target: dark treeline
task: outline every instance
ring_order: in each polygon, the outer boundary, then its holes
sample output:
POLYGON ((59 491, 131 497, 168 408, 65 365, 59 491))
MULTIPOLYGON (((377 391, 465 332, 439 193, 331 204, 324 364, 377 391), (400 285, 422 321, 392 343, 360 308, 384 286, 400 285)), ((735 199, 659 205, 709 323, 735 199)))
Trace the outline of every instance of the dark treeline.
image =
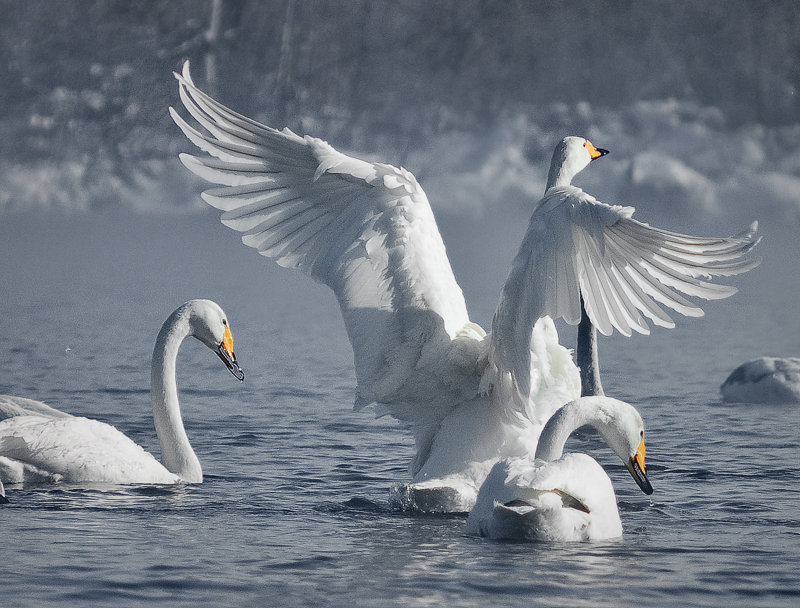
POLYGON ((796 0, 659 1, 639 0, 571 1, 479 0, 28 0, 0 0, 0 154, 17 158, 96 153, 98 148, 111 158, 151 157, 173 152, 177 135, 165 111, 178 100, 171 72, 189 57, 196 80, 235 108, 282 126, 324 134, 342 144, 363 147, 362 138, 388 133, 409 141, 448 129, 490 124, 499 116, 556 103, 587 101, 599 106, 625 105, 640 99, 678 98, 718 107, 731 123, 757 122, 772 125, 800 122, 800 7, 796 0))

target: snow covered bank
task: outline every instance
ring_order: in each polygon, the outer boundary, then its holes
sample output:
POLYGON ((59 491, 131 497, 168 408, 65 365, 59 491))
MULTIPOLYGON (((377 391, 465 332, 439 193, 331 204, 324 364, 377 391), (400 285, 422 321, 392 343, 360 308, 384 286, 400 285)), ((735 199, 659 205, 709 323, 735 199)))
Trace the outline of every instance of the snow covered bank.
MULTIPOLYGON (((541 196, 551 152, 556 142, 566 134, 582 134, 613 153, 579 177, 579 183, 603 201, 636 205, 640 218, 654 222, 668 219, 667 225, 679 227, 681 221, 704 221, 722 217, 734 227, 753 221, 800 224, 800 125, 767 128, 758 124, 729 128, 721 111, 685 102, 666 100, 635 103, 620 109, 593 107, 587 103, 530 107, 528 113, 499 118, 493 126, 473 131, 453 131, 434 136, 410 150, 394 149, 385 137, 376 137, 377 150, 353 150, 348 153, 403 165, 418 175, 437 213, 480 218, 488 214, 523 212, 541 196)), ((184 212, 203 208, 197 194, 201 187, 173 157, 129 161, 82 157, 59 162, 17 162, 13 159, 0 160, 0 214, 37 208, 83 212, 96 208, 119 207, 145 212, 184 212)), ((167 147, 180 150, 177 128, 174 143, 167 147)), ((311 133, 326 138, 326 132, 311 133)))

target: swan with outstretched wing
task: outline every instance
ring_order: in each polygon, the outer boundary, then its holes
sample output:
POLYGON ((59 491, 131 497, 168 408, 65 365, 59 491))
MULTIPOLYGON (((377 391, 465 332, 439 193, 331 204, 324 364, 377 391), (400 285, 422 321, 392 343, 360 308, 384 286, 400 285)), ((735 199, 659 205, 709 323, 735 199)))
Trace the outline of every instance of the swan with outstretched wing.
POLYGON ((553 319, 563 317, 572 324, 579 318, 581 296, 591 319, 604 331, 647 331, 647 323, 633 313, 638 309, 657 324, 669 325, 669 319, 656 302, 685 314, 699 311, 673 290, 705 298, 732 294, 696 277, 742 272, 751 266, 739 258, 754 245, 753 231, 726 239, 695 239, 657 230, 630 218, 633 209, 607 206, 569 185, 574 175, 603 153, 582 138, 566 138, 555 151, 546 197, 537 207, 500 298, 490 334, 469 320, 464 298, 454 276, 427 197, 413 175, 402 168, 359 160, 341 153, 322 140, 264 126, 223 106, 193 85, 187 62, 178 78, 180 98, 198 126, 192 126, 171 107, 171 115, 188 139, 208 156, 180 155, 182 162, 196 175, 221 186, 204 191, 203 200, 222 211, 221 222, 242 234, 242 242, 285 267, 297 268, 334 290, 354 352, 357 406, 371 404, 405 422, 414 432, 417 451, 412 464, 413 483, 395 490, 400 505, 424 510, 465 511, 472 507, 479 486, 497 459, 533 453, 540 429, 558 407, 580 395, 580 376, 569 351, 559 345, 553 319))

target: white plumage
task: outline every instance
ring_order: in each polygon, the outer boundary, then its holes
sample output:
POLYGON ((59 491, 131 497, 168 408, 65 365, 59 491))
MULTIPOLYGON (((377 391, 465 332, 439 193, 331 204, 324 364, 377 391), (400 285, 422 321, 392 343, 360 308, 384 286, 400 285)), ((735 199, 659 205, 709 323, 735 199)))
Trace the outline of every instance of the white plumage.
POLYGON ((720 387, 723 400, 729 402, 764 403, 800 403, 800 358, 794 357, 761 357, 742 364, 734 370, 720 387))
POLYGON ((181 101, 202 129, 191 126, 171 107, 171 116, 188 138, 209 156, 180 155, 182 162, 197 175, 222 186, 205 191, 202 198, 222 211, 221 222, 242 233, 242 242, 285 267, 298 268, 336 293, 353 350, 357 381, 356 406, 377 403, 379 413, 388 413, 407 423, 414 433, 418 450, 412 464, 413 482, 396 493, 407 505, 436 505, 435 493, 441 493, 441 510, 468 510, 488 470, 499 459, 533 452, 542 425, 559 406, 580 395, 580 378, 569 352, 560 345, 552 319, 562 316, 574 324, 579 316, 581 295, 594 322, 604 331, 648 331, 637 310, 661 325, 672 324, 657 303, 684 313, 699 314, 699 310, 672 290, 702 297, 723 297, 734 291, 696 280, 698 276, 737 274, 753 265, 738 259, 755 244, 753 230, 728 239, 697 239, 651 228, 630 218, 633 209, 605 206, 569 183, 600 152, 583 138, 567 138, 556 148, 545 198, 535 207, 528 231, 501 294, 490 335, 469 320, 463 295, 454 277, 428 199, 412 174, 402 168, 362 161, 340 153, 321 140, 267 127, 229 109, 194 87, 187 64, 178 78, 181 101))
POLYGON ((592 425, 621 459, 643 491, 649 495, 653 490, 645 474, 644 428, 641 418, 633 407, 623 402, 605 397, 585 397, 569 403, 556 412, 542 432, 535 457, 502 460, 493 467, 479 492, 476 503, 467 520, 467 533, 503 540, 556 541, 599 540, 617 537, 623 533, 613 485, 600 465, 586 454, 574 453, 562 455, 565 442, 571 433, 583 425, 592 425))
POLYGON ((183 427, 175 379, 175 365, 179 346, 186 337, 194 336, 217 353, 232 373, 242 381, 243 377, 232 350, 232 338, 225 314, 217 304, 208 300, 191 300, 174 311, 163 325, 157 338, 152 360, 151 389, 154 422, 162 451, 162 463, 111 425, 96 420, 72 416, 34 400, 4 395, 0 397, 0 478, 7 483, 37 482, 150 483, 202 482, 202 469, 183 427))

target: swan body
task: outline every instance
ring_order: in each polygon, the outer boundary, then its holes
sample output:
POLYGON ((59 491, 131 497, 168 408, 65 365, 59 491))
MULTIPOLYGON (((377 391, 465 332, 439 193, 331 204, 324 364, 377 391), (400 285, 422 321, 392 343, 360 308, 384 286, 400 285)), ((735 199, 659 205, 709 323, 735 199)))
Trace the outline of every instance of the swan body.
POLYGON ((800 358, 761 357, 745 363, 736 368, 720 387, 723 400, 729 402, 768 403, 800 403, 800 358))
POLYGON ((341 153, 321 139, 275 130, 230 110, 197 88, 190 78, 188 61, 177 77, 181 102, 198 126, 192 126, 171 107, 172 120, 205 155, 179 155, 186 168, 218 186, 203 192, 203 200, 222 211, 221 222, 242 234, 242 242, 285 267, 297 269, 334 290, 353 350, 356 376, 356 409, 375 403, 377 414, 390 414, 408 426, 415 436, 416 454, 411 465, 412 483, 396 489, 395 496, 407 506, 440 504, 441 510, 468 509, 491 466, 500 459, 532 453, 542 427, 557 408, 580 395, 580 376, 569 351, 559 344, 553 320, 562 317, 572 324, 579 321, 582 297, 589 315, 603 333, 649 330, 639 311, 661 326, 672 323, 661 306, 696 315, 703 312, 674 291, 706 298, 730 295, 734 290, 696 278, 741 273, 754 264, 738 259, 755 245, 754 228, 730 238, 701 239, 658 230, 630 218, 634 209, 605 205, 570 184, 574 175, 604 153, 582 138, 568 137, 555 149, 546 195, 534 208, 529 227, 500 296, 490 334, 469 319, 463 295, 454 276, 427 197, 414 176, 403 168, 360 160, 341 153))
POLYGON ((163 325, 157 337, 152 359, 151 393, 154 421, 162 452, 162 463, 111 425, 92 419, 72 416, 36 401, 10 396, 0 396, 0 406, 7 417, 0 422, 0 476, 6 483, 45 482, 151 483, 164 484, 180 482, 202 483, 202 469, 185 433, 180 410, 175 379, 175 366, 179 346, 186 337, 193 336, 217 353, 234 376, 242 381, 244 375, 235 359, 231 334, 225 314, 217 304, 209 300, 191 300, 174 311, 163 325))
POLYGON ((41 401, 10 395, 0 395, 0 421, 10 417, 27 415, 42 416, 46 418, 66 418, 71 417, 71 415, 51 407, 41 401))
POLYGON ((588 455, 577 453, 563 454, 564 443, 573 431, 586 424, 593 426, 625 464, 642 490, 649 495, 653 490, 645 474, 643 421, 634 408, 628 404, 608 397, 592 396, 570 402, 557 411, 542 431, 535 458, 505 459, 494 465, 481 488, 476 503, 467 520, 467 533, 496 539, 538 541, 602 540, 621 536, 622 528, 613 487, 608 476, 599 464, 588 455))

